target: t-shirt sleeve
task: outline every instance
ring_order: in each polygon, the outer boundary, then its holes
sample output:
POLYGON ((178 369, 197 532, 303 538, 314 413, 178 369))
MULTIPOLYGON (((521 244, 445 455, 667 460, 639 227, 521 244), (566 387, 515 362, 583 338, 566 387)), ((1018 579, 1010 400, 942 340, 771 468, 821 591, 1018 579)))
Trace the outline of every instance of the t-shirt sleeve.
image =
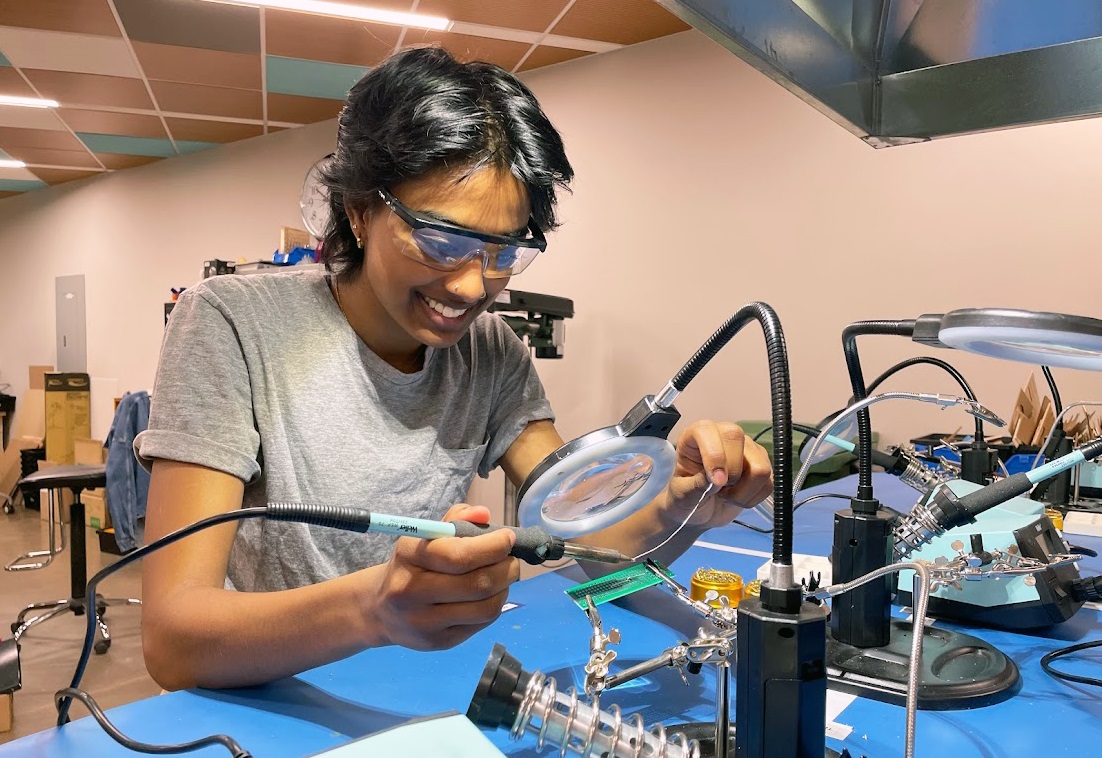
POLYGON ((237 476, 246 483, 254 482, 260 475, 258 456, 260 441, 252 411, 252 395, 248 367, 238 328, 227 304, 211 289, 201 285, 183 293, 173 310, 166 329, 155 381, 148 428, 135 439, 135 450, 144 467, 151 468, 153 459, 161 458, 201 465, 237 476))
POLYGON ((554 420, 554 415, 528 349, 523 342, 502 319, 489 313, 487 323, 491 325, 489 341, 499 353, 498 372, 495 383, 497 390, 490 414, 488 434, 488 446, 479 468, 479 475, 485 479, 497 465, 500 459, 529 423, 541 420, 554 420))

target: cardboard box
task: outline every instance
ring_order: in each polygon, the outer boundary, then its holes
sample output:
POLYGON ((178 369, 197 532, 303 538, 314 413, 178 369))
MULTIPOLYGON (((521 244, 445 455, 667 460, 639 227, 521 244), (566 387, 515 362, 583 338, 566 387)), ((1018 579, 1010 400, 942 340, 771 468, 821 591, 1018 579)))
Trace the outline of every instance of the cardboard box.
POLYGON ((90 376, 85 373, 48 373, 45 380, 46 458, 58 464, 74 464, 74 443, 77 438, 91 438, 90 376))
POLYGON ((0 733, 12 731, 14 719, 14 702, 12 693, 0 695, 0 733))
POLYGON ((106 493, 104 487, 85 491, 81 495, 81 500, 85 507, 85 526, 98 530, 104 530, 112 527, 112 525, 106 503, 106 493))
POLYGON ((106 461, 106 451, 101 440, 86 438, 79 438, 74 440, 74 463, 78 464, 93 465, 103 465, 106 461))
MULTIPOLYGON (((73 501, 72 489, 62 488, 53 490, 55 507, 55 521, 58 517, 58 508, 60 512, 61 523, 70 523, 70 507, 73 501)), ((41 520, 46 521, 49 517, 49 498, 51 490, 47 489, 40 489, 40 507, 39 512, 41 520)), ((38 462, 38 470, 41 471, 55 466, 62 465, 54 461, 46 460, 38 462)))
POLYGON ((28 367, 28 388, 34 390, 43 390, 45 386, 45 374, 54 372, 54 366, 32 365, 28 367))

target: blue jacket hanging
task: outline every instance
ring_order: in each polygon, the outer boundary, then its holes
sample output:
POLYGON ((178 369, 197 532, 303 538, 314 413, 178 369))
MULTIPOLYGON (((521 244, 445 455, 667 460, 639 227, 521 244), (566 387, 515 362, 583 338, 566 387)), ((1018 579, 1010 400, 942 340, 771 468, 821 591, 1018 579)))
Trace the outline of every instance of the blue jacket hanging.
POLYGON ((150 396, 145 390, 132 393, 126 393, 118 405, 105 445, 108 451, 106 466, 106 501, 115 532, 116 544, 125 553, 137 548, 138 521, 145 518, 150 476, 137 460, 133 448, 134 438, 147 428, 150 408, 150 396))

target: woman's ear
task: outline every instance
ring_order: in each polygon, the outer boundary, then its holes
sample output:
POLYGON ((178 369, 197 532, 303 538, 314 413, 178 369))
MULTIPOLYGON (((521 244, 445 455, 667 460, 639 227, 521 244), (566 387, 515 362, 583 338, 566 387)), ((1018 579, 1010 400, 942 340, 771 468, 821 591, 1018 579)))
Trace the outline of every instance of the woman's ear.
POLYGON ((368 231, 368 225, 371 215, 370 210, 366 209, 358 212, 346 203, 345 209, 357 246, 362 249, 364 247, 368 231))
POLYGON ((365 214, 357 211, 346 202, 345 207, 346 215, 349 221, 354 234, 358 238, 362 236, 366 230, 366 221, 365 214))

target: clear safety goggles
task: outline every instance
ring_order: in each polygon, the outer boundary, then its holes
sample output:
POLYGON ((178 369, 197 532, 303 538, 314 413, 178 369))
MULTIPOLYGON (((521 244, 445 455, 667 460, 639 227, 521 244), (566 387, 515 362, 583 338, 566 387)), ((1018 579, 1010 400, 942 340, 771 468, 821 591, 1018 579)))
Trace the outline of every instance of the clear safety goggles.
POLYGON ((507 278, 521 273, 546 247, 546 238, 533 219, 528 224, 529 237, 488 234, 455 225, 410 209, 384 188, 377 191, 386 205, 407 228, 396 230, 400 248, 406 256, 437 270, 454 271, 481 256, 483 276, 487 278, 507 278))

